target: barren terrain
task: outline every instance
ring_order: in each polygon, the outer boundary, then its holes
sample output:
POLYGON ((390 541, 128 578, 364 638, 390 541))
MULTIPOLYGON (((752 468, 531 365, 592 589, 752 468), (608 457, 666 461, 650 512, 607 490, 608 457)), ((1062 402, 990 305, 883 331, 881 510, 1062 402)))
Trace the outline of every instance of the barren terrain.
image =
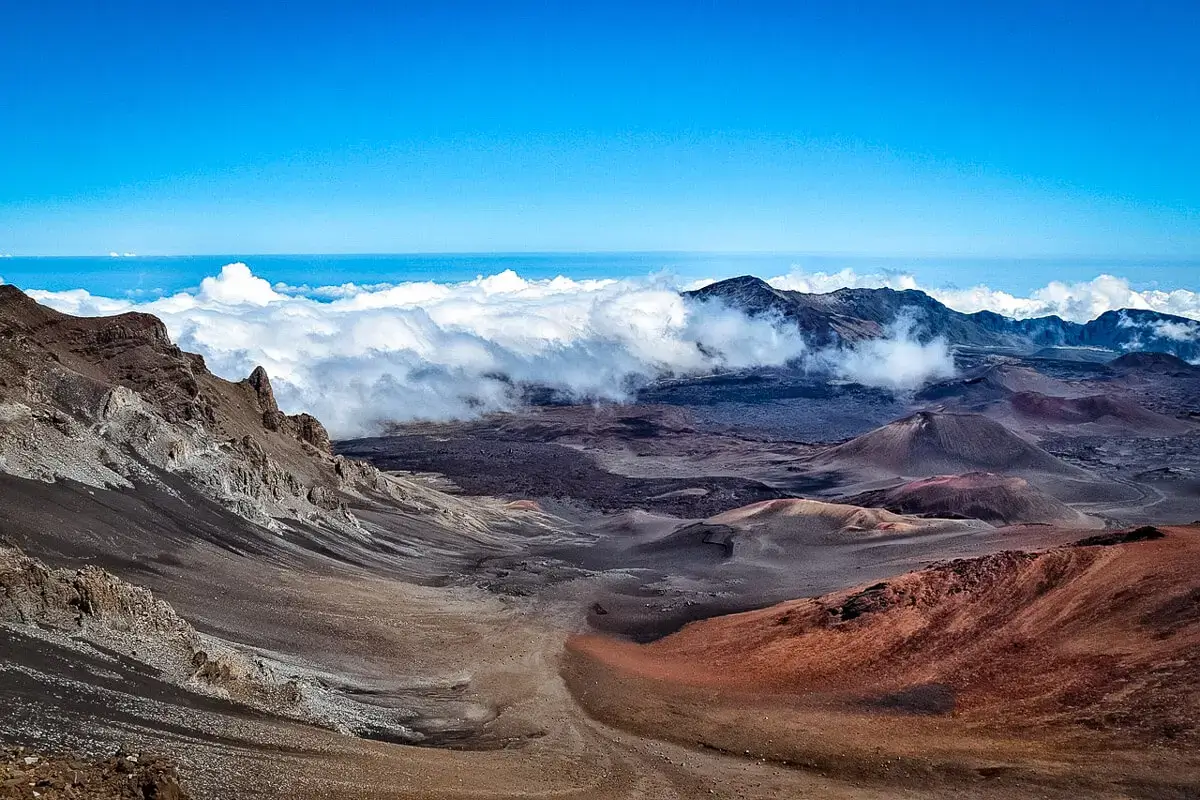
MULTIPOLYGON (((48 311, 10 287, 0 289, 0 743, 38 754, 37 781, 64 781, 61 792, 126 773, 112 754, 140 754, 194 797, 566 798, 989 797, 1190 797, 1200 790, 1196 575, 1200 532, 1200 370, 1161 354, 1079 359, 1071 349, 1019 349, 1020 327, 1003 328, 1004 349, 985 347, 985 319, 946 317, 960 337, 958 377, 911 394, 882 392, 785 367, 660 381, 626 405, 534 405, 470 421, 397 425, 375 437, 331 443, 317 420, 279 411, 265 370, 227 382, 169 342, 159 322, 142 314, 84 320, 48 311)), ((828 335, 872 336, 884 314, 878 296, 783 296, 801 321, 831 325, 828 335)), ((11 762, 0 796, 27 797, 26 763, 11 762)))

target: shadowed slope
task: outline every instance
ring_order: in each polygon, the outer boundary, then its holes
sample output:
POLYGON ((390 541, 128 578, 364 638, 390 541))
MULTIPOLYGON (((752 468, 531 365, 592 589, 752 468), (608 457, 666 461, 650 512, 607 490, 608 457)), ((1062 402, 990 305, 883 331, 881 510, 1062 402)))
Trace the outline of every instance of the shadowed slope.
POLYGON ((1200 372, 1199 368, 1177 356, 1168 353, 1139 351, 1125 354, 1109 361, 1108 365, 1119 372, 1154 372, 1172 374, 1193 374, 1200 372))
POLYGON ((930 412, 919 412, 822 452, 812 460, 814 464, 833 466, 845 465, 909 476, 922 476, 983 470, 999 472, 1021 471, 1050 473, 1081 478, 1085 474, 1020 438, 998 423, 979 415, 930 412))
POLYGON ((895 487, 865 492, 845 499, 847 503, 885 508, 903 514, 915 514, 942 517, 968 517, 1002 525, 1030 523, 1088 526, 1100 524, 1032 485, 1023 478, 981 472, 933 477, 914 481, 895 487))
POLYGON ((917 394, 917 399, 927 401, 948 401, 966 404, 985 403, 1005 398, 1019 392, 1037 392, 1067 397, 1076 393, 1072 386, 1063 381, 1044 375, 1031 368, 1002 364, 989 366, 975 371, 963 377, 930 385, 917 394))
POLYGON ((1173 435, 1187 432, 1194 428, 1188 423, 1148 410, 1132 400, 1107 394, 1100 394, 1074 398, 1050 396, 1036 392, 1017 392, 1007 400, 1016 413, 1025 419, 1049 424, 1107 426, 1127 435, 1173 435))

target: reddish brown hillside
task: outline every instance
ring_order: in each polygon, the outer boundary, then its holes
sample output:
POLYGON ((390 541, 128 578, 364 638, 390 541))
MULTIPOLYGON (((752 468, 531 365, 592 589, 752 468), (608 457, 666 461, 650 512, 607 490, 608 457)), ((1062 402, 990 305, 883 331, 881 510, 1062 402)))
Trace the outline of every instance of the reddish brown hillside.
POLYGON ((1131 433, 1155 433, 1165 435, 1184 433, 1192 429, 1191 424, 1148 410, 1130 399, 1103 394, 1072 398, 1051 396, 1035 392, 1020 392, 1011 396, 1008 401, 1016 412, 1027 419, 1045 422, 1078 425, 1098 423, 1113 426, 1131 433))
POLYGON ((820 453, 814 460, 814 464, 839 468, 858 468, 916 477, 983 470, 997 472, 1016 471, 1050 473, 1082 477, 1081 472, 1021 438, 1000 424, 981 415, 924 411, 896 421, 820 453))
POLYGON ((1200 765, 1192 757, 1200 735, 1200 525, 1099 535, 1079 544, 1037 553, 1010 552, 946 563, 858 589, 693 623, 674 635, 644 646, 583 635, 572 640, 566 674, 574 690, 596 716, 637 729, 660 723, 666 737, 699 740, 848 771, 875 770, 882 752, 920 759, 923 769, 955 770, 998 760, 1016 769, 1065 773, 1085 769, 1088 779, 1122 769, 1125 780, 1157 759, 1175 769, 1172 786, 1200 787, 1200 765))

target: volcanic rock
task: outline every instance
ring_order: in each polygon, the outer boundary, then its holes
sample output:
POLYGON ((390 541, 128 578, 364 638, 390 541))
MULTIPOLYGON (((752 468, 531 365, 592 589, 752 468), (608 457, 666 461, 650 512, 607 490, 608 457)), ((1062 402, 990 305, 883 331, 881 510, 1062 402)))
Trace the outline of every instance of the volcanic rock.
POLYGON ((1191 425, 1168 416, 1150 411, 1132 400, 1109 394, 1102 394, 1071 398, 1045 395, 1038 392, 1024 391, 1013 394, 1007 401, 1021 417, 1042 422, 1076 425, 1087 424, 1116 426, 1127 434, 1148 434, 1169 435, 1187 432, 1192 429, 1191 425))
POLYGON ((1083 347, 1124 351, 1136 348, 1174 354, 1185 359, 1200 358, 1200 336, 1171 337, 1164 332, 1177 330, 1200 331, 1200 323, 1190 319, 1143 309, 1109 310, 1086 324, 1068 322, 1056 316, 1017 320, 988 310, 970 314, 954 311, 920 290, 896 290, 889 288, 845 288, 827 293, 808 293, 776 289, 754 276, 741 276, 709 284, 684 296, 702 301, 719 301, 752 315, 769 315, 798 326, 812 345, 823 346, 882 336, 888 327, 904 316, 910 321, 913 334, 920 342, 942 337, 951 345, 981 347, 1008 347, 1034 352, 1047 347, 1083 347))
POLYGON ((851 466, 907 476, 925 476, 978 471, 995 472, 1027 471, 1076 475, 1079 471, 1017 436, 1000 424, 980 415, 931 412, 925 411, 894 422, 822 452, 813 459, 814 464, 832 467, 851 466))
MULTIPOLYGON (((820 704, 809 711, 776 700, 771 709, 819 720, 832 703, 896 714, 879 700, 927 686, 943 687, 940 696, 952 696, 954 718, 942 722, 964 732, 982 726, 1001 731, 1067 728, 1078 733, 1104 731, 1146 744, 1191 748, 1200 737, 1200 611, 1194 577, 1200 562, 1200 528, 1168 528, 1161 538, 1137 536, 1102 547, 1064 547, 1036 553, 1004 552, 979 558, 946 562, 869 586, 693 623, 677 633, 647 645, 626 644, 592 636, 573 639, 570 651, 662 686, 690 685, 745 701, 752 696, 821 697, 820 704)), ((622 698, 605 698, 607 708, 618 708, 622 698)))
POLYGON ((1194 374, 1200 369, 1175 355, 1162 352, 1132 352, 1118 357, 1108 362, 1110 367, 1120 372, 1129 372, 1138 371, 1171 374, 1194 374))
POLYGON ((1100 524, 1019 477, 982 472, 960 475, 943 475, 912 481, 896 487, 869 491, 847 498, 845 502, 866 506, 882 507, 898 513, 945 517, 969 517, 1001 525, 1030 523, 1084 526, 1100 524))

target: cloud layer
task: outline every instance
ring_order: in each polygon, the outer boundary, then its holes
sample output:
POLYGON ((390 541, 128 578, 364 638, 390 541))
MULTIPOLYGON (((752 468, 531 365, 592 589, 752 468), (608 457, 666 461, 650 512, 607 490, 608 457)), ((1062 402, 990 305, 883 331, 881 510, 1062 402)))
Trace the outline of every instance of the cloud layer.
POLYGON ((371 432, 389 420, 455 418, 514 407, 525 385, 545 386, 570 399, 624 400, 640 384, 657 377, 763 365, 780 365, 804 355, 807 346, 797 331, 720 306, 686 301, 672 285, 656 281, 568 280, 527 281, 510 271, 460 284, 412 283, 365 288, 352 285, 308 289, 273 286, 242 264, 230 264, 193 291, 142 303, 93 296, 82 291, 32 293, 38 300, 73 314, 108 314, 135 308, 160 316, 181 348, 203 354, 216 374, 239 379, 260 363, 269 371, 282 407, 316 413, 337 436, 371 432))
POLYGON ((767 280, 776 288, 809 292, 828 292, 842 287, 910 289, 921 289, 951 308, 966 313, 988 310, 1016 318, 1028 318, 1055 315, 1067 320, 1082 323, 1094 319, 1106 311, 1127 308, 1151 310, 1200 320, 1200 293, 1184 289, 1169 291, 1153 290, 1135 291, 1126 279, 1105 274, 1088 281, 1069 284, 1055 281, 1022 297, 980 285, 966 289, 943 289, 919 286, 913 276, 900 273, 857 274, 850 269, 834 273, 795 272, 767 280))
MULTIPOLYGON (((911 323, 900 319, 886 338, 835 351, 812 352, 795 329, 771 319, 751 318, 719 304, 685 300, 669 278, 609 280, 527 280, 510 271, 458 284, 428 282, 314 287, 273 285, 238 262, 203 280, 197 289, 147 301, 99 297, 82 290, 59 292, 30 291, 37 300, 69 313, 91 315, 138 309, 160 316, 181 348, 203 354, 214 373, 237 380, 261 364, 269 371, 283 409, 317 414, 337 437, 375 432, 388 420, 460 418, 519 405, 524 386, 542 386, 570 399, 625 400, 642 383, 656 378, 802 361, 846 380, 901 391, 953 373, 953 362, 944 342, 917 343, 910 334, 911 323)), ((1121 279, 1103 276, 1082 285, 1051 284, 1024 299, 985 288, 929 293, 963 312, 988 308, 1021 318, 1053 313, 1083 322, 1112 307, 1150 308, 1200 318, 1200 300, 1194 292, 1135 292, 1121 279)), ((770 280, 776 287, 825 292, 844 286, 919 288, 911 276, 841 273, 795 273, 770 280)))

